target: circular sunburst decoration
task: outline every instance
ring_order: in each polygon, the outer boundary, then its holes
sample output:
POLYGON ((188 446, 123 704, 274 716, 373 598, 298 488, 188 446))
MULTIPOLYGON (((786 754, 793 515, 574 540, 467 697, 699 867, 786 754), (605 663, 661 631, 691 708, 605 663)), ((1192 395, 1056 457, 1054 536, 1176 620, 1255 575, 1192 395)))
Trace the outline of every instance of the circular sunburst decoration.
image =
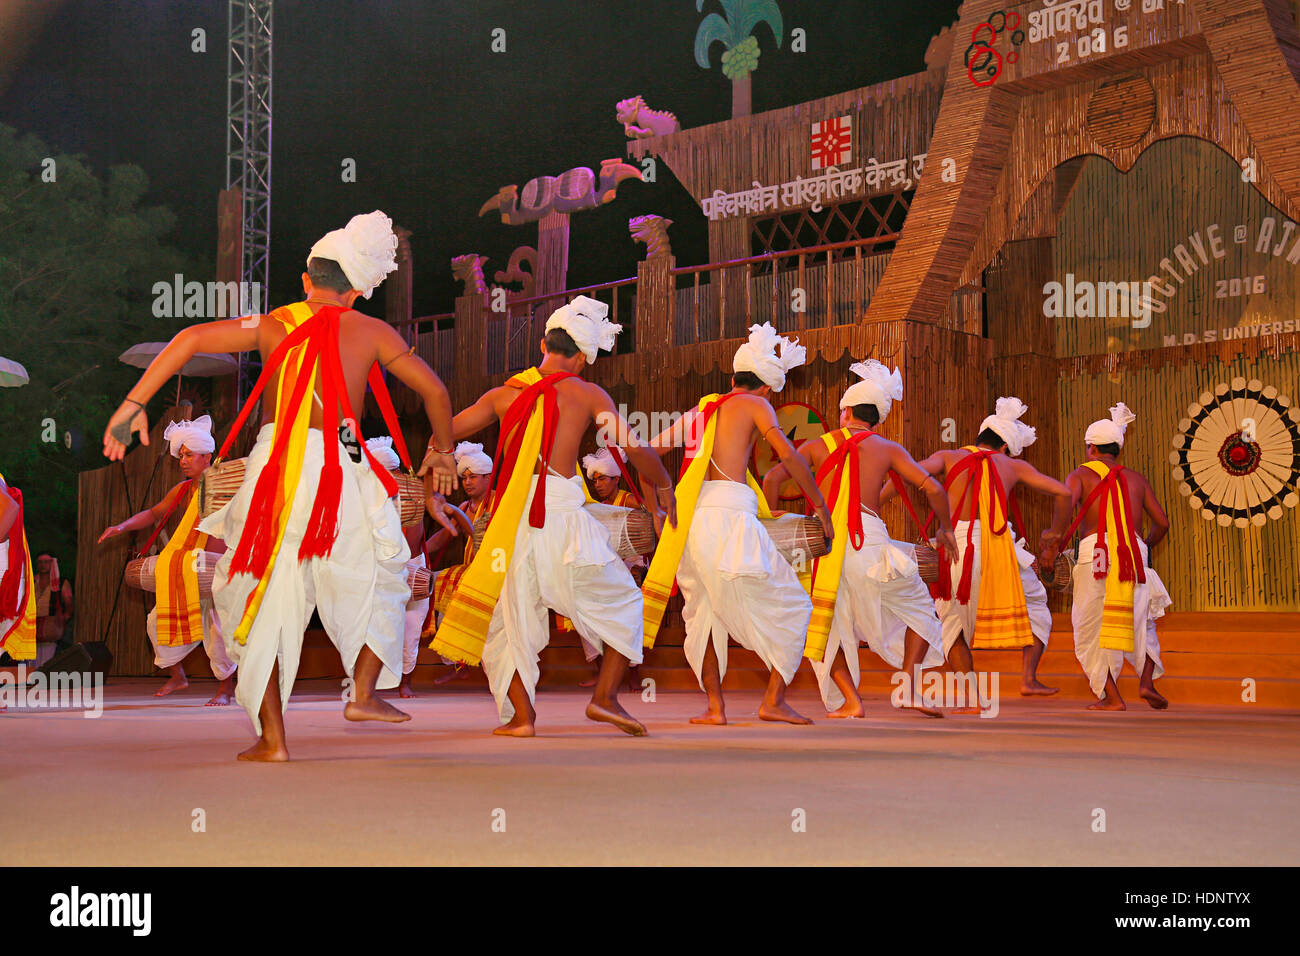
POLYGON ((1259 381, 1236 378, 1200 395, 1189 407, 1172 442, 1174 450, 1169 457, 1178 490, 1205 519, 1242 528, 1281 517, 1284 508, 1294 508, 1300 500, 1300 408, 1292 407, 1289 398, 1259 381))

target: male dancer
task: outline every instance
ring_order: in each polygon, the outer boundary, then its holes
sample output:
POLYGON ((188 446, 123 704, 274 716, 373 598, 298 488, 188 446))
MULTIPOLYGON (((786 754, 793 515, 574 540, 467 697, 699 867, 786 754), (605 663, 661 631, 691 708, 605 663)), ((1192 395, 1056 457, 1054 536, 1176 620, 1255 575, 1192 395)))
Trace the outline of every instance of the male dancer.
MULTIPOLYGON (((919 464, 925 471, 943 478, 956 524, 957 552, 944 554, 953 564, 941 563, 938 586, 932 589, 943 626, 944 653, 954 670, 972 675, 974 669, 971 648, 1023 648, 1021 695, 1051 695, 1058 691, 1039 682, 1035 670, 1050 637, 1051 617, 1046 601, 1046 588, 1031 568, 1033 557, 1019 536, 1027 530, 1010 519, 1015 516, 1014 491, 1019 484, 1054 498, 1053 526, 1042 533, 1043 544, 1057 542, 1068 518, 1069 492, 1065 485, 1015 458, 1036 439, 1036 430, 1019 420, 1028 408, 1017 398, 998 398, 995 414, 983 419, 975 445, 958 450, 939 450, 919 464)), ((979 706, 957 708, 957 713, 978 713, 979 706)), ((892 497, 887 488, 881 500, 892 497)))
POLYGON ((386 368, 423 398, 434 438, 422 469, 428 510, 446 526, 443 495, 454 488, 449 396, 442 382, 389 325, 351 308, 358 296, 367 297, 394 268, 397 242, 390 219, 379 211, 353 218, 346 228, 330 232, 312 248, 302 280, 307 299, 257 318, 206 322, 183 329, 156 358, 110 420, 104 436, 104 453, 112 460, 121 459, 134 431, 147 443, 144 403, 196 352, 261 351, 264 371, 230 435, 234 436, 268 383, 275 400, 264 404, 262 429, 248 458, 243 482, 230 503, 201 522, 200 530, 235 543, 217 565, 213 595, 229 651, 241 669, 235 697, 251 717, 259 740, 239 757, 259 761, 288 760, 283 714, 297 669, 303 631, 315 606, 349 674, 350 696, 343 715, 350 720, 405 721, 410 717, 373 693, 398 684, 408 589, 403 570, 409 555, 393 501, 397 484, 363 447, 366 461, 354 466, 339 435, 340 418, 359 442, 358 416, 369 380, 383 411, 395 421, 379 367, 386 368))
MULTIPOLYGON (((1062 541, 1067 541, 1077 526, 1083 534, 1073 574, 1072 616, 1076 655, 1098 700, 1088 710, 1125 710, 1125 706, 1116 681, 1126 659, 1139 676, 1139 694, 1153 709, 1164 710, 1169 702, 1156 690, 1154 681, 1164 674, 1155 622, 1171 603, 1169 593, 1149 562, 1150 549, 1166 535, 1170 523, 1151 485, 1141 474, 1118 463, 1127 427, 1136 417, 1122 402, 1111 408, 1111 418, 1093 422, 1085 432, 1086 462, 1067 476, 1072 508, 1079 513, 1062 541), (1137 537, 1145 514, 1152 524, 1144 538, 1137 537)), ((1055 556, 1050 548, 1043 556, 1048 567, 1055 556)))
POLYGON ((783 389, 788 371, 804 363, 805 347, 779 336, 770 324, 751 326, 749 339, 737 349, 733 359, 732 390, 724 395, 710 395, 650 443, 660 453, 687 441, 688 430, 700 439, 679 486, 680 521, 676 529, 663 533, 643 586, 646 599, 646 646, 653 646, 675 575, 684 599, 685 654, 709 700, 705 713, 691 722, 718 725, 727 723, 721 683, 726 669, 728 635, 758 655, 771 674, 758 714, 761 719, 799 724, 812 723, 786 703, 785 692, 799 665, 813 605, 790 564, 777 550, 758 517, 771 514, 746 469, 757 439, 763 437, 812 503, 827 538, 833 537, 832 519, 810 470, 781 430, 768 396, 783 389))
POLYGON ((657 507, 671 524, 676 519, 670 480, 660 460, 639 442, 602 388, 579 379, 578 372, 595 360, 598 350, 611 350, 620 327, 607 321, 608 306, 582 295, 549 316, 541 345, 542 363, 489 391, 454 419, 454 433, 461 438, 501 421, 500 470, 486 534, 438 629, 432 647, 444 655, 473 664, 481 660, 503 722, 493 733, 526 738, 535 734, 534 700, 539 654, 549 640, 547 607, 570 618, 581 635, 606 653, 586 717, 607 722, 632 735, 645 735, 645 728, 621 707, 616 694, 629 662, 640 663, 642 652, 642 599, 629 573, 610 547, 601 525, 581 508, 586 500, 576 471, 579 445, 593 422, 611 440, 626 447, 632 461, 654 488, 657 507))
MULTIPOLYGON (((924 491, 938 519, 937 541, 951 553, 957 552, 946 495, 939 481, 922 469, 902 446, 875 433, 903 392, 900 373, 872 360, 849 367, 861 379, 846 390, 840 401, 841 429, 803 443, 798 451, 808 462, 831 509, 835 535, 832 552, 818 560, 812 579, 813 611, 805 653, 812 665, 829 718, 856 718, 865 715, 857 684, 860 678, 858 647, 862 642, 897 671, 901 668, 912 691, 904 705, 934 717, 942 714, 915 704, 920 696, 920 667, 943 664, 941 626, 933 601, 917 569, 913 546, 892 540, 879 513, 880 492, 887 479, 903 480, 924 491)), ((764 477, 763 488, 770 506, 774 504, 789 471, 779 463, 764 477)))
POLYGON ((219 685, 206 706, 224 706, 230 703, 236 665, 227 652, 212 599, 199 597, 195 575, 197 561, 206 560, 202 555, 221 554, 226 550, 224 542, 198 531, 199 488, 196 481, 210 464, 215 445, 210 416, 204 415, 193 421, 171 422, 162 435, 186 480, 174 486, 154 505, 103 531, 97 544, 128 532, 164 526, 174 511, 183 504, 181 521, 158 557, 156 576, 156 604, 147 617, 147 632, 155 651, 155 666, 167 671, 170 676, 154 696, 162 697, 189 686, 182 659, 202 644, 219 685))

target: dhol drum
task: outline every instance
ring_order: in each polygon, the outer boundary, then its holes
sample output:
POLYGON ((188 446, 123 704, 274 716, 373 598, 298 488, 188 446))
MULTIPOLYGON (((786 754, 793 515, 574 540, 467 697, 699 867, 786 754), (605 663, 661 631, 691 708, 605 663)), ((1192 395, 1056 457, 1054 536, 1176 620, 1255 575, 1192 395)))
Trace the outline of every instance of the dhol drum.
MULTIPOLYGON (((244 478, 246 459, 241 458, 222 462, 211 466, 205 470, 200 480, 200 517, 206 517, 223 507, 233 498, 244 478)), ((403 527, 419 523, 424 512, 424 493, 422 480, 405 472, 391 471, 399 490, 399 511, 403 527)))
POLYGON ((1076 559, 1074 549, 1066 549, 1057 554, 1051 574, 1044 574, 1037 558, 1034 559, 1033 568, 1049 589, 1063 593, 1072 587, 1072 574, 1076 559))
POLYGON ((416 602, 428 599, 431 592, 432 572, 427 568, 417 568, 412 571, 408 582, 411 589, 411 596, 410 601, 416 602))
MULTIPOLYGON (((653 553, 657 543, 653 520, 648 512, 643 510, 588 502, 583 508, 601 524, 609 536, 610 545, 620 559, 626 560, 653 553)), ((473 537, 476 553, 481 546, 490 516, 486 513, 474 521, 473 537)))
MULTIPOLYGON (((128 586, 152 593, 156 593, 156 567, 159 555, 153 555, 134 559, 126 564, 125 581, 128 586)), ((210 599, 212 595, 212 585, 216 565, 222 555, 209 552, 198 552, 195 558, 195 566, 200 597, 210 599)))
POLYGON ((918 541, 914 547, 918 572, 923 582, 928 585, 932 584, 938 580, 940 562, 937 550, 926 541, 918 541))
POLYGON ((790 513, 768 519, 760 519, 777 549, 792 566, 810 569, 810 562, 827 554, 828 548, 821 523, 816 517, 790 513))

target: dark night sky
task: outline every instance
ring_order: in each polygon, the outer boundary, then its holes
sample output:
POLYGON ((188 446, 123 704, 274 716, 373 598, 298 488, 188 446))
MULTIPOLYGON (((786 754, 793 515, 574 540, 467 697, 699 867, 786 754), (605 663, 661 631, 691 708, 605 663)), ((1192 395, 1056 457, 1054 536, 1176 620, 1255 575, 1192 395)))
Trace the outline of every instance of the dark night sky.
MULTIPOLYGON (((494 214, 478 220, 477 209, 502 186, 625 155, 626 137, 614 118, 615 101, 640 92, 652 108, 672 110, 687 128, 730 117, 730 85, 718 69, 719 45, 708 72, 694 64, 693 41, 701 17, 720 6, 712 0, 697 14, 694 0, 609 0, 599 3, 558 0, 276 0, 275 9, 272 240, 272 300, 292 300, 310 243, 354 214, 380 208, 413 232, 416 314, 449 311, 456 288, 447 260, 471 251, 490 256, 488 279, 517 245, 536 243, 536 227, 505 227, 494 214), (507 53, 490 53, 490 33, 496 26, 507 30, 507 53), (340 181, 343 158, 357 160, 357 183, 340 181)), ((215 202, 225 176, 226 0, 68 0, 35 44, 0 103, 0 122, 37 135, 54 150, 83 154, 98 171, 118 162, 142 166, 151 180, 150 201, 168 205, 180 218, 173 240, 210 264, 215 259, 215 202), (207 53, 191 53, 191 30, 207 30, 207 53)), ((918 71, 930 36, 957 17, 958 0, 780 0, 786 35, 778 51, 765 27, 758 30, 762 53, 753 81, 754 111, 773 109, 918 71), (790 30, 806 29, 808 53, 790 51, 790 30)), ((642 251, 626 233, 627 218, 653 212, 673 218, 672 245, 680 263, 698 263, 706 257, 704 217, 662 164, 657 184, 624 183, 614 203, 573 217, 568 285, 576 286, 633 275, 642 251)), ((380 314, 382 289, 366 311, 380 314)))

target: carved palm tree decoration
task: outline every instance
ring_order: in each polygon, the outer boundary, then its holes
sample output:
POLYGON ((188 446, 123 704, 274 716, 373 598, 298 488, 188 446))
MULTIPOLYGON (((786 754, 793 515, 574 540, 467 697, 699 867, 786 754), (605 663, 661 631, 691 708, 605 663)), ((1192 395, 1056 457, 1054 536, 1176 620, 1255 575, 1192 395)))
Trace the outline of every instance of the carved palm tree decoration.
MULTIPOLYGON (((724 46, 722 57, 722 72, 733 84, 733 118, 751 114, 751 73, 756 69, 759 53, 758 39, 752 33, 759 24, 766 23, 772 31, 779 49, 782 43, 783 29, 782 15, 775 0, 719 0, 725 15, 711 13, 700 23, 695 40, 695 58, 700 67, 709 69, 709 49, 714 42, 721 42, 724 46)), ((696 0, 697 12, 701 12, 705 0, 696 0)))

